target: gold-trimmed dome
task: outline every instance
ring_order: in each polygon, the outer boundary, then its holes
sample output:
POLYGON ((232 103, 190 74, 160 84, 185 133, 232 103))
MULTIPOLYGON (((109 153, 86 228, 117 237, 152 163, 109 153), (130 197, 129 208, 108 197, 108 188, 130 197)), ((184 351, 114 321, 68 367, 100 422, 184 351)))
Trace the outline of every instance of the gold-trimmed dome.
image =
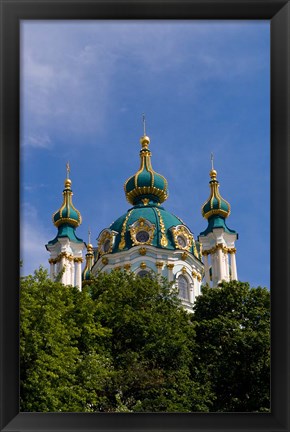
POLYGON ((68 177, 69 170, 69 166, 67 164, 67 177, 64 182, 63 198, 63 202, 59 210, 54 213, 52 217, 53 222, 56 227, 66 224, 70 225, 74 227, 78 227, 82 222, 82 218, 80 213, 74 206, 72 202, 72 197, 73 193, 71 187, 72 181, 68 177))
POLYGON ((167 181, 164 177, 153 170, 151 163, 151 153, 148 147, 151 139, 145 134, 140 139, 140 141, 142 148, 140 152, 140 169, 124 183, 124 188, 127 200, 133 205, 141 204, 142 203, 146 205, 146 203, 153 202, 162 203, 168 198, 168 185, 167 181))
POLYGON ((222 198, 219 192, 219 183, 216 178, 217 178, 217 172, 214 168, 210 172, 210 177, 211 179, 209 183, 210 187, 210 195, 207 201, 203 204, 202 209, 202 215, 207 219, 214 215, 221 216, 227 218, 230 214, 230 209, 231 209, 230 205, 226 200, 222 198))

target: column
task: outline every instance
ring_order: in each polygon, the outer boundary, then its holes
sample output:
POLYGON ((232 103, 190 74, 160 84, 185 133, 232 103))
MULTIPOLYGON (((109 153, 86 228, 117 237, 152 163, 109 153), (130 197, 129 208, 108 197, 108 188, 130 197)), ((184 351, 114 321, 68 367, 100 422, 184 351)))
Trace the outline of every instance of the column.
POLYGON ((53 282, 55 277, 54 272, 54 267, 55 265, 53 260, 51 259, 49 260, 50 266, 50 278, 53 282))
POLYGON ((79 288, 80 291, 81 289, 82 284, 81 275, 81 261, 79 258, 75 263, 75 286, 79 288))
POLYGON ((174 265, 173 263, 169 263, 167 264, 168 272, 168 281, 171 282, 173 281, 173 271, 174 265))
POLYGON ((218 258, 219 264, 218 262, 219 271, 218 282, 219 282, 226 279, 225 271, 224 254, 222 247, 222 245, 219 245, 218 250, 218 258))
POLYGON ((204 260, 205 277, 206 284, 210 285, 210 278, 209 267, 208 258, 208 254, 205 250, 203 254, 204 260))
POLYGON ((231 279, 234 280, 238 280, 237 275, 236 258, 235 253, 235 249, 232 249, 231 252, 231 279))

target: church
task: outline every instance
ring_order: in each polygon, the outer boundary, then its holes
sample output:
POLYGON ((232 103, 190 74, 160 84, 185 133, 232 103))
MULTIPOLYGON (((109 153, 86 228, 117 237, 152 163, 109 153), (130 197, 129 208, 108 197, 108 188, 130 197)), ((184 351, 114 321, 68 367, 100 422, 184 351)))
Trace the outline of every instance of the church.
POLYGON ((62 206, 53 214, 52 220, 57 230, 56 237, 45 245, 50 255, 50 276, 53 281, 62 270, 61 283, 76 286, 80 289, 100 272, 110 272, 114 270, 129 270, 140 277, 150 276, 153 272, 176 284, 183 306, 190 311, 196 297, 200 295, 202 282, 215 287, 221 281, 237 280, 236 251, 235 242, 238 238, 237 232, 227 227, 226 220, 230 213, 230 204, 220 196, 217 175, 212 162, 209 185, 210 189, 209 197, 202 206, 202 215, 207 221, 207 228, 195 239, 191 231, 180 218, 167 211, 162 205, 168 197, 168 188, 167 179, 153 170, 151 162, 150 140, 145 131, 144 122, 144 134, 141 138, 140 166, 137 172, 127 179, 124 185, 125 196, 130 205, 128 211, 99 233, 96 246, 91 244, 90 235, 88 245, 77 236, 76 230, 82 221, 81 214, 74 206, 72 200, 72 182, 69 176, 69 165, 67 165, 67 174, 64 185, 62 206), (85 261, 83 271, 81 264, 85 261))

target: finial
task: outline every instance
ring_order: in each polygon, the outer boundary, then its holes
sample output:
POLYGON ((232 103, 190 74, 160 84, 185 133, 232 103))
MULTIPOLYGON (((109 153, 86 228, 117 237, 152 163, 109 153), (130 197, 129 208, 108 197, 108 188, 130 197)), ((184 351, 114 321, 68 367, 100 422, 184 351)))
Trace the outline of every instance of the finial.
POLYGON ((67 162, 66 165, 66 171, 67 171, 65 183, 64 184, 66 189, 70 189, 71 185, 71 180, 69 179, 70 167, 69 162, 67 162))
POLYGON ((143 133, 144 133, 140 140, 140 142, 142 146, 143 149, 147 149, 150 142, 150 138, 146 135, 146 130, 145 119, 145 115, 143 112, 142 116, 143 122, 143 133))
POLYGON ((217 173, 217 172, 214 168, 214 156, 212 152, 211 153, 211 167, 210 176, 212 179, 216 179, 217 173))
POLYGON ((91 243, 91 233, 90 228, 89 226, 88 233, 88 242, 91 243))

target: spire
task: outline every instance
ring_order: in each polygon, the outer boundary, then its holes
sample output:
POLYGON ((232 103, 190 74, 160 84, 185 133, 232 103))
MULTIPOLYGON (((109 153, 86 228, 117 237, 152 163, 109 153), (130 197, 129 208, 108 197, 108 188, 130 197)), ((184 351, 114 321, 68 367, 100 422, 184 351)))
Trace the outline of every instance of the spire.
POLYGON ((72 202, 72 197, 73 193, 71 189, 71 185, 72 183, 69 177, 70 169, 69 162, 66 165, 66 172, 67 170, 66 178, 64 183, 63 198, 63 202, 59 210, 56 211, 53 215, 53 222, 56 227, 60 227, 60 226, 65 224, 70 226, 77 227, 81 224, 82 220, 80 212, 75 208, 72 202))
POLYGON ((127 200, 133 205, 142 204, 142 203, 146 205, 150 202, 157 203, 162 203, 168 198, 168 189, 167 181, 164 177, 153 170, 151 163, 151 151, 149 150, 150 138, 146 135, 145 116, 143 113, 143 135, 140 139, 141 146, 140 157, 140 167, 136 174, 129 178, 125 183, 124 188, 127 200))
POLYGON ((84 270, 82 274, 82 282, 83 286, 85 283, 90 283, 92 276, 91 270, 93 266, 94 262, 94 259, 93 246, 91 243, 91 232, 89 227, 88 234, 88 240, 86 258, 86 264, 84 270))

